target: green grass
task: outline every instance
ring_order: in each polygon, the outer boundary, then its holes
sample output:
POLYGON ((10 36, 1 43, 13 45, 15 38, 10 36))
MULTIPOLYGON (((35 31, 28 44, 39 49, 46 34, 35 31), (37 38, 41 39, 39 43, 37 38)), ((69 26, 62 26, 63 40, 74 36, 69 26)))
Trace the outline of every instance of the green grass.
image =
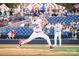
POLYGON ((79 47, 58 47, 51 50, 53 50, 64 51, 73 51, 71 52, 76 51, 74 52, 79 52, 79 47))

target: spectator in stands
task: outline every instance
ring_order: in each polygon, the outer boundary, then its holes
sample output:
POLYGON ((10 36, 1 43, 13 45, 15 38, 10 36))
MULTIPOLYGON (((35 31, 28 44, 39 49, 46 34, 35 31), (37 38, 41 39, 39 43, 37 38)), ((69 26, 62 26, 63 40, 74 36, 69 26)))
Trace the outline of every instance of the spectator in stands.
POLYGON ((7 10, 5 13, 6 16, 10 16, 10 10, 7 10))
POLYGON ((55 16, 58 16, 58 12, 60 11, 56 10, 55 12, 55 16))
POLYGON ((46 16, 47 17, 51 17, 51 15, 52 15, 50 10, 48 10, 45 12, 46 16))
POLYGON ((16 35, 16 31, 14 30, 13 30, 9 32, 8 35, 8 39, 14 39, 15 35, 16 35))
POLYGON ((12 25, 12 22, 10 21, 9 20, 8 25, 12 25))
POLYGON ((70 26, 65 26, 63 31, 66 32, 70 32, 70 26))
POLYGON ((77 37, 77 24, 73 24, 71 30, 72 34, 72 38, 76 39, 77 37))
POLYGON ((67 14, 68 15, 72 15, 72 12, 69 10, 67 14))
POLYGON ((75 14, 75 15, 79 15, 79 13, 76 9, 75 14))
POLYGON ((44 14, 46 17, 49 17, 49 15, 48 11, 45 11, 44 14))
POLYGON ((77 30, 77 39, 79 39, 79 27, 77 30))
POLYGON ((10 8, 10 15, 12 15, 13 11, 14 10, 10 8))
POLYGON ((11 30, 8 34, 8 38, 6 39, 11 39, 11 30))
POLYGON ((40 12, 37 6, 36 8, 35 8, 33 13, 35 13, 39 14, 40 12))
POLYGON ((0 10, 0 17, 2 13, 1 10, 0 8, 0 10))
POLYGON ((63 15, 66 16, 67 16, 68 10, 64 9, 66 10, 63 10, 63 15))
POLYGON ((26 8, 24 12, 25 17, 26 16, 29 16, 30 14, 30 12, 28 8, 26 8))
POLYGON ((5 17, 3 21, 5 26, 8 25, 9 19, 8 17, 5 17))
POLYGON ((59 9, 58 16, 62 16, 63 12, 64 11, 60 10, 59 9))
POLYGON ((0 33, 0 39, 2 35, 2 34, 1 30, 0 33))
POLYGON ((46 31, 47 34, 50 33, 51 24, 49 23, 50 24, 46 25, 47 33, 46 31))
POLYGON ((5 10, 3 9, 1 9, 1 13, 3 17, 5 14, 5 10))
POLYGON ((21 15, 20 13, 17 13, 16 18, 17 21, 21 21, 26 19, 22 16, 21 15))
POLYGON ((25 25, 25 23, 23 23, 19 26, 24 27, 25 25))
POLYGON ((6 21, 6 25, 12 25, 12 19, 10 17, 6 17, 4 20, 4 24, 6 21))

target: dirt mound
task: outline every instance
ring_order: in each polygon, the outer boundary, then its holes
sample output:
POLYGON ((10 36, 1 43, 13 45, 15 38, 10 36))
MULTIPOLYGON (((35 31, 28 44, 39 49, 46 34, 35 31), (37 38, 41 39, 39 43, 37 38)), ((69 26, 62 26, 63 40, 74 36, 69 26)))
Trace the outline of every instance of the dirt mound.
POLYGON ((78 52, 74 52, 64 51, 60 51, 50 50, 46 50, 34 49, 25 49, 19 48, 21 49, 14 48, 12 49, 0 49, 0 55, 40 55, 38 56, 43 55, 53 55, 66 54, 76 54, 78 52))

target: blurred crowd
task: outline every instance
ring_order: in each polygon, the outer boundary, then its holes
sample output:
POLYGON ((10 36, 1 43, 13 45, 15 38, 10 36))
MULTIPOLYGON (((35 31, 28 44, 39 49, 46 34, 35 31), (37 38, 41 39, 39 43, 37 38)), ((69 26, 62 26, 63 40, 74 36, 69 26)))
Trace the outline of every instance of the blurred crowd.
MULTIPOLYGON (((72 35, 71 39, 72 38, 77 39, 77 35, 79 32, 79 23, 73 22, 72 21, 70 25, 62 24, 63 27, 62 32, 64 32, 71 33, 72 35)), ((47 30, 47 34, 51 32, 51 29, 54 33, 54 28, 52 28, 56 25, 52 23, 53 24, 50 23, 46 26, 47 30)))
MULTIPOLYGON (((35 9, 36 10, 30 11, 29 9, 25 8, 24 8, 20 10, 20 12, 15 9, 11 9, 7 11, 2 11, 4 12, 0 11, 0 26, 7 26, 7 25, 11 26, 15 26, 17 24, 19 26, 25 26, 23 24, 19 25, 21 23, 26 21, 30 21, 33 13, 38 13, 39 14, 39 18, 43 19, 41 18, 46 17, 46 18, 51 17, 63 17, 69 15, 79 15, 79 11, 76 10, 75 12, 73 11, 69 11, 65 9, 66 10, 47 10, 47 11, 35 9), (1 19, 2 19, 2 20, 1 21, 1 19)), ((71 32, 73 34, 72 37, 72 38, 76 38, 78 36, 76 35, 79 31, 78 28, 79 30, 79 23, 77 22, 71 22, 71 24, 69 25, 64 24, 63 22, 62 26, 63 24, 63 30, 61 31, 66 32, 71 32)), ((15 37, 16 33, 16 31, 12 30, 12 31, 8 33, 8 38, 11 39, 15 37)), ((54 24, 52 23, 53 24, 49 23, 46 27, 48 29, 47 32, 48 34, 50 32, 50 28, 53 28, 54 24)), ((0 31, 0 35, 1 37, 1 33, 0 31)))

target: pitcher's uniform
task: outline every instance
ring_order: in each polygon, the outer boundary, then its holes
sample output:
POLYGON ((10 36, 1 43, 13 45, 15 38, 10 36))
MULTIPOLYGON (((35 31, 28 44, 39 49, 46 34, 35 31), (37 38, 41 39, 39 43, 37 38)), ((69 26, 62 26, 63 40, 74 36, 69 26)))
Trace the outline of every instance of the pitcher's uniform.
POLYGON ((34 21, 32 20, 33 29, 34 31, 33 32, 29 38, 29 39, 26 40, 21 43, 23 44, 29 42, 34 39, 40 37, 46 39, 48 44, 49 44, 50 47, 51 43, 49 38, 42 30, 42 20, 38 18, 38 20, 34 21))

